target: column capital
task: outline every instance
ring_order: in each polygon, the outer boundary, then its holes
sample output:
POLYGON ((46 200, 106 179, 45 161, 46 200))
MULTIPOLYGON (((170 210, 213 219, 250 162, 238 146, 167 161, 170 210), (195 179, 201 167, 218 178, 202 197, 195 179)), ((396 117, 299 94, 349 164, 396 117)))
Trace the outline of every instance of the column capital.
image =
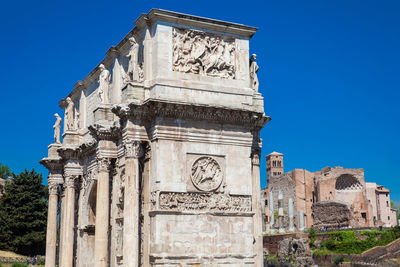
POLYGON ((259 167, 260 163, 260 154, 257 152, 253 152, 251 156, 253 166, 254 165, 258 165, 259 167))
POLYGON ((75 187, 75 181, 80 177, 77 175, 73 175, 69 174, 65 176, 65 180, 64 185, 65 188, 70 188, 75 187))
POLYGON ((101 172, 108 172, 110 168, 111 164, 111 159, 106 157, 98 157, 97 159, 98 171, 101 172))
POLYGON ((128 158, 137 158, 135 159, 142 157, 144 152, 143 145, 142 147, 141 141, 128 141, 126 142, 125 143, 125 157, 128 158))
POLYGON ((48 186, 49 194, 50 195, 57 195, 58 193, 58 189, 59 185, 58 183, 50 182, 48 186))

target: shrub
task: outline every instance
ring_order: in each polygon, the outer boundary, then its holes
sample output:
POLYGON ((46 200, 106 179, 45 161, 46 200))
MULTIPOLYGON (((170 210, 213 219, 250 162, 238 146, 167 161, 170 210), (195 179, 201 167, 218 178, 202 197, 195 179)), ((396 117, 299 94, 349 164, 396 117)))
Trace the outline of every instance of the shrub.
POLYGON ((337 255, 339 256, 335 256, 333 259, 333 263, 336 265, 338 265, 343 262, 344 262, 345 259, 343 255, 337 255))
POLYGON ((38 257, 37 264, 38 265, 45 265, 45 258, 43 257, 38 257))
POLYGON ((311 248, 315 248, 315 244, 314 246, 315 240, 315 234, 316 236, 315 230, 316 229, 312 228, 309 230, 309 234, 308 234, 310 242, 309 240, 310 249, 311 248))
POLYGON ((27 267, 27 265, 23 263, 14 263, 13 262, 12 267, 27 267))

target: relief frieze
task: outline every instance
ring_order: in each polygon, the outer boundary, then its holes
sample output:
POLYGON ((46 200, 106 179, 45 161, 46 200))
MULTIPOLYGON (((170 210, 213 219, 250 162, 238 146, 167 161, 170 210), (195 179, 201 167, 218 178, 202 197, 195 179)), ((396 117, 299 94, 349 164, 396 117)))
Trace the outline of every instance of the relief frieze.
POLYGON ((191 211, 202 212, 251 212, 251 196, 237 195, 231 195, 220 193, 207 193, 185 192, 159 192, 159 207, 161 210, 185 212, 191 211))
POLYGON ((234 38, 219 35, 200 31, 191 30, 180 28, 173 28, 173 70, 180 72, 198 74, 208 76, 230 79, 235 79, 235 56, 236 50, 234 38))

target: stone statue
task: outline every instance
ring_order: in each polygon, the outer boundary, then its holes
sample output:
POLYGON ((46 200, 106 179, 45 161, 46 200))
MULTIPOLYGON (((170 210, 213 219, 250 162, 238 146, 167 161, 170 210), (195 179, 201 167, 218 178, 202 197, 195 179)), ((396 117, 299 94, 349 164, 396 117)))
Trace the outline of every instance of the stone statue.
POLYGON ((74 104, 70 97, 68 97, 67 96, 66 101, 67 104, 65 108, 65 112, 64 117, 65 115, 64 122, 64 131, 71 131, 75 130, 75 124, 74 119, 75 121, 74 110, 74 104))
POLYGON ((60 116, 57 113, 55 114, 54 115, 56 119, 56 121, 53 127, 54 129, 54 142, 58 144, 62 143, 61 142, 60 140, 61 126, 61 122, 62 120, 60 116))
POLYGON ((109 94, 109 89, 110 77, 110 73, 105 67, 103 64, 100 64, 99 68, 101 72, 100 71, 99 80, 99 92, 98 92, 101 103, 109 103, 109 98, 108 100, 109 94))
POLYGON ((140 81, 140 73, 141 71, 138 62, 139 49, 139 45, 134 37, 129 38, 129 40, 131 47, 127 56, 129 60, 129 64, 127 74, 127 80, 130 81, 140 81))
POLYGON ((259 84, 257 73, 259 69, 259 67, 256 61, 257 55, 253 53, 250 59, 250 87, 256 91, 257 92, 258 92, 259 84))

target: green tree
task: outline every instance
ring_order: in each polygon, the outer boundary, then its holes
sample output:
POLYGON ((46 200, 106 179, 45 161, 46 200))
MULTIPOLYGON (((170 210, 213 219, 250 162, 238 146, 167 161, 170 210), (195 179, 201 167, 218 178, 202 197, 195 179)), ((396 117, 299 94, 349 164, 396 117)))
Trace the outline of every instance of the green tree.
POLYGON ((8 179, 7 178, 12 175, 12 173, 10 169, 7 165, 2 165, 4 164, 0 163, 0 178, 8 179))
POLYGON ((0 248, 14 251, 24 255, 44 255, 45 249, 47 209, 47 186, 42 185, 42 175, 37 173, 33 170, 29 172, 25 170, 26 171, 18 175, 13 175, 13 180, 6 183, 4 196, 0 200, 0 248))

